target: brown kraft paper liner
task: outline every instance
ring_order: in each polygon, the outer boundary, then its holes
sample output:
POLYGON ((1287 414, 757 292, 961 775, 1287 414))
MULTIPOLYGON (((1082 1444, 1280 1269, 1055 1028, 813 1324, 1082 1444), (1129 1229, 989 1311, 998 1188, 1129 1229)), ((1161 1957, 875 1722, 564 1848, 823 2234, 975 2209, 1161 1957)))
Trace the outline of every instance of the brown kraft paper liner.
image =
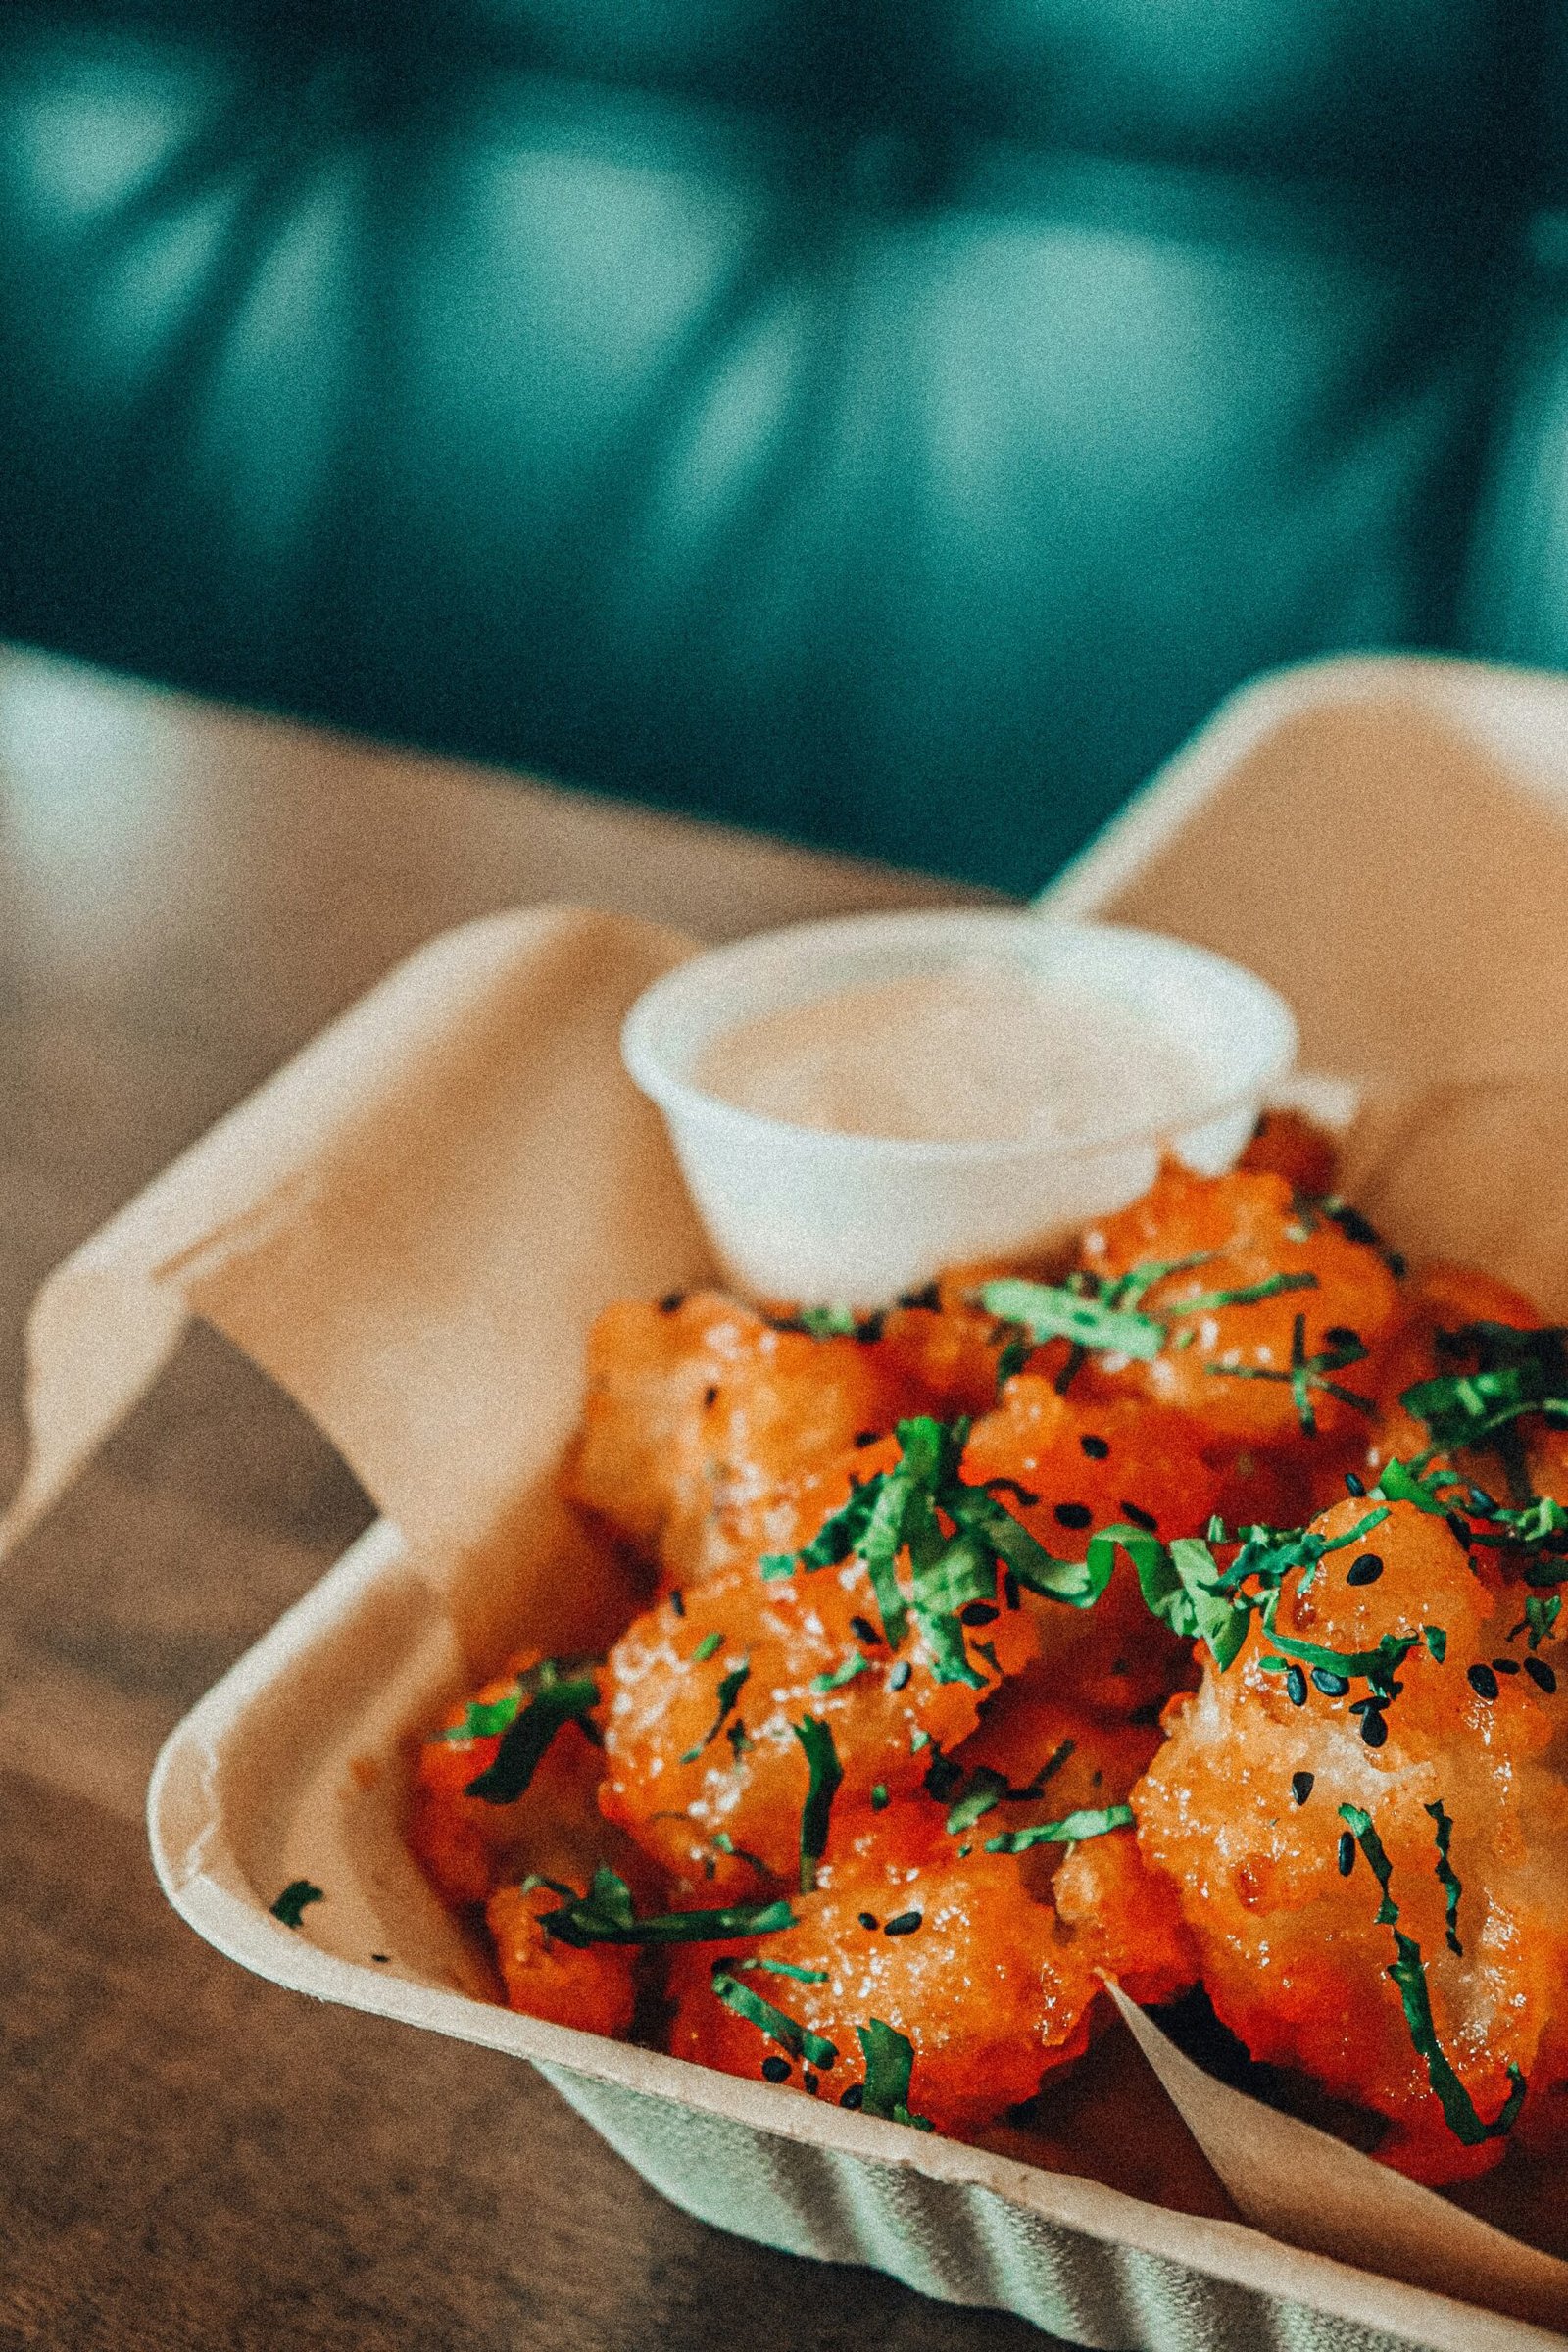
MULTIPOLYGON (((617 1043, 622 1015, 642 988, 695 949, 680 935, 582 909, 547 908, 471 923, 419 951, 194 1147, 45 1281, 28 1323, 30 1465, 0 1531, 0 1555, 39 1516, 164 1364, 192 1315, 215 1325, 309 1410, 408 1542, 412 1559, 454 1618, 468 1655, 484 1663, 520 1625, 542 1640, 612 1629, 619 1596, 553 1498, 553 1472, 579 1408, 583 1342, 594 1314, 613 1296, 654 1295, 704 1278, 712 1265, 655 1114, 621 1073, 617 1043)), ((1568 2327, 1568 2267, 1315 2130, 1214 2081, 1117 1994, 1138 2044, 1247 2220, 1277 2238, 1541 2324, 1568 2327)), ((1568 1098, 1484 1085, 1375 1099, 1348 1139, 1347 1189, 1407 1250, 1464 1256, 1527 1287, 1552 1313, 1568 1309, 1568 1098)))

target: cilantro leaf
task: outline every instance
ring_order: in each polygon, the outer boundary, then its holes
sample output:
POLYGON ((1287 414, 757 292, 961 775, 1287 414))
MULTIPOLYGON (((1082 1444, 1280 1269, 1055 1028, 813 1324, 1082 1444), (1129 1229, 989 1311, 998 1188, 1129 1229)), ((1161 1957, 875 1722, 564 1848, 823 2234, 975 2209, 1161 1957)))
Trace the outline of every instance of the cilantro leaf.
POLYGON ((615 1873, 604 1866, 596 1870, 587 1894, 581 1896, 552 1881, 535 1878, 523 1880, 524 1890, 541 1884, 565 1897, 562 1909, 543 1914, 541 1923, 551 1936, 576 1949, 596 1944, 664 1944, 689 1941, 715 1941, 777 1932, 798 1923, 786 1899, 705 1910, 686 1910, 636 1918, 629 1887, 615 1873))
POLYGON ((599 1701, 598 1683, 590 1675, 564 1675, 555 1660, 545 1659, 533 1673, 534 1689, 530 1699, 505 1728, 498 1752, 489 1767, 466 1785, 466 1795, 496 1805, 514 1802, 525 1792, 538 1766, 558 1733, 569 1722, 582 1723, 599 1701))
POLYGON ((838 1668, 820 1673, 811 1679, 809 1687, 813 1694, 824 1695, 847 1685, 869 1669, 870 1661, 862 1652, 855 1651, 838 1668))
POLYGON ((796 1553, 762 1555, 759 1564, 763 1580, 773 1581, 793 1574, 798 1566, 808 1571, 843 1563, 857 1548, 872 1516, 885 1482, 886 1473, 878 1473, 868 1481, 853 1490, 847 1501, 825 1519, 817 1534, 796 1553))
POLYGON ((808 1715, 792 1728, 805 1752, 808 1769, 808 1788, 802 1812, 800 1831, 800 1883, 802 1892, 810 1892, 815 1885, 815 1869, 826 1848, 832 1803, 843 1777, 830 1726, 820 1719, 808 1715))
POLYGON ((715 1997, 796 2057, 801 2057, 814 2067, 825 2070, 835 2064, 838 2054, 833 2042, 808 2031, 733 1974, 728 1964, 716 1963, 710 1981, 715 1997))
POLYGON ((746 1658, 721 1677, 716 1693, 716 1713, 712 1724, 700 1741, 680 1754, 678 1761, 682 1764, 693 1762, 720 1736, 750 1676, 750 1659, 746 1658))
POLYGON ((863 2114, 928 2131, 934 2129, 929 2120, 912 2115, 907 2105, 913 2066, 913 2048, 907 2037, 884 2021, 873 2017, 856 2029, 866 2068, 860 2107, 863 2114))
POLYGON ((1446 1891, 1446 1939, 1448 1949, 1460 1957, 1463 1949, 1457 1934, 1457 1916, 1462 1887, 1449 1857, 1452 1823, 1441 1798, 1423 1808, 1434 1821, 1437 1851, 1436 1876, 1446 1891))
POLYGON ((1432 2014, 1425 1966, 1419 1942, 1395 1927, 1394 1935, 1398 1956, 1387 1972, 1398 1989, 1412 2042, 1426 2063, 1429 2084, 1440 2100, 1448 2129, 1466 2147, 1505 2136, 1510 2132, 1525 2098, 1526 2081, 1517 2065, 1510 2063, 1507 2070, 1511 2087, 1501 2110, 1490 2124, 1482 2121, 1469 2093, 1440 2046, 1432 2014))
POLYGON ((1047 1285, 1008 1277, 984 1284, 977 1295, 982 1307, 1000 1320, 1022 1327, 1036 1347, 1057 1337, 1094 1351, 1116 1352, 1141 1361, 1152 1360, 1158 1354, 1166 1337, 1163 1321, 1108 1304, 1102 1297, 1088 1296, 1067 1287, 1047 1285))
POLYGON ((1381 1889, 1380 1905, 1374 1924, 1389 1925, 1396 1921, 1399 1915, 1390 1890, 1392 1865, 1368 1813, 1352 1804, 1343 1802, 1338 1808, 1339 1817, 1344 1821, 1355 1838, 1381 1889))
POLYGON ((270 1914, 293 1931, 301 1928, 304 1909, 310 1904, 324 1899, 324 1890, 313 1885, 309 1880, 301 1878, 290 1882, 270 1907, 270 1914))
POLYGON ((985 1841, 985 1851, 1017 1854, 1043 1842, 1059 1843, 1081 1842, 1135 1824, 1131 1806, 1121 1803, 1104 1807, 1076 1809, 1061 1819, 1013 1832, 1004 1833, 985 1841))

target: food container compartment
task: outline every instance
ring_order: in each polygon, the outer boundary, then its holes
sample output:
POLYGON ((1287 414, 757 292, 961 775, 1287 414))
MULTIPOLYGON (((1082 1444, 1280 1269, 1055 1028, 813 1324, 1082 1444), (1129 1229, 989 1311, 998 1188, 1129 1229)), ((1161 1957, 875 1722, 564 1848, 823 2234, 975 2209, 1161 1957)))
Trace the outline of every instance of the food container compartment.
MULTIPOLYGON (((1480 2352, 1568 2343, 1553 2328, 1488 2310, 1484 2280, 1459 2300, 1280 2240, 1245 2224, 1196 2219, 1123 2193, 509 2013, 477 1997, 477 1965, 400 1841, 402 1741, 510 1636, 557 1642, 603 1593, 566 1604, 545 1494, 573 1415, 583 1329, 606 1297, 701 1278, 709 1259, 634 1097, 579 1084, 585 1051, 610 1060, 625 1004, 688 944, 590 917, 542 916, 472 928, 416 958, 51 1278, 33 1323, 35 1465, 10 1524, 24 1525, 158 1368, 191 1312, 211 1318, 310 1408, 407 1536, 378 1524, 194 1710, 168 1741, 149 1795, 154 1860, 175 1908, 219 1949, 282 1984, 529 2058, 653 2183, 702 2218, 807 2255, 870 2263, 939 2297, 1006 2309, 1106 2350, 1421 2345, 1480 2352), (444 1301, 472 1277, 478 1234, 511 1203, 514 1231, 491 1278, 506 1301, 431 1338, 444 1301), (329 1891, 292 1932, 268 1913, 282 1886, 303 1874, 329 1891), (612 1163, 658 1224, 627 1231, 599 1173, 612 1163), (443 1154, 466 1118, 476 1124, 460 1185, 443 1154), (506 1398, 506 1477, 482 1402, 506 1398), (415 1073, 384 1069, 390 1023, 415 1073), (434 1436, 423 1405, 451 1392, 434 1436)), ((1568 925, 1536 919, 1520 954, 1519 910, 1568 904, 1568 684, 1458 664, 1390 661, 1328 663, 1265 680, 1237 698, 1048 895, 1053 909, 1166 928, 1255 967, 1294 1003, 1307 1065, 1399 1081, 1360 1147, 1372 1201, 1414 1247, 1459 1249, 1568 1306, 1568 1115, 1541 1080, 1568 1076, 1568 925), (1457 1084, 1516 1075, 1531 1084, 1496 1101, 1457 1084), (1547 1102, 1538 1140, 1519 1110, 1547 1102)))

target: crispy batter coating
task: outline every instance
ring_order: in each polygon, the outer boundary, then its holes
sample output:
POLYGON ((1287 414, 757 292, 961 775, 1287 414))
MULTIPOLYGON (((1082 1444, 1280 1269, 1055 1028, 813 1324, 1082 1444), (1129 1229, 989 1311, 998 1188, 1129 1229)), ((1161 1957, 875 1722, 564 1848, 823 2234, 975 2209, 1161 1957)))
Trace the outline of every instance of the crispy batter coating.
POLYGON ((872 1343, 780 1329, 758 1312, 716 1293, 704 1292, 665 1305, 621 1300, 599 1316, 589 1339, 587 1394, 581 1432, 566 1470, 566 1493, 645 1556, 660 1561, 670 1585, 699 1580, 735 1556, 721 1518, 843 1453, 862 1432, 887 1433, 903 1412, 920 1409, 902 1359, 872 1343))
MULTIPOLYGON (((856 2030, 877 2018, 907 2037, 915 2052, 907 2105, 942 2131, 962 2135, 1032 2095, 1046 2071, 1084 2048, 1099 1985, 1090 1940, 1063 1933, 1049 1903, 1035 1899, 1014 1857, 987 1854, 978 1843, 960 1861, 935 1808, 906 1802, 867 1820, 824 1869, 818 1891, 796 1901, 796 1927, 724 1951, 723 1962, 759 1957, 808 1971, 817 1983, 758 1968, 740 1978, 808 2032, 831 2043, 835 2057, 810 2064, 821 2096, 855 2102, 867 2070, 856 2030)), ((684 1945, 672 1957, 669 1989, 676 2009, 669 2046, 674 2054, 744 2076, 777 2075, 787 2058, 790 2084, 806 2088, 806 2064, 713 1994, 711 1950, 684 1945)))
MULTIPOLYGON (((1199 1453, 1193 1425, 1180 1415, 1127 1398, 1090 1399, 1058 1395, 1051 1379, 1027 1370, 1007 1381, 1000 1406, 976 1423, 963 1460, 963 1477, 973 1485, 1005 1478, 1037 1500, 1010 1492, 1007 1505, 1046 1548, 1060 1557, 1082 1558, 1094 1531, 1122 1522, 1155 1527, 1163 1539, 1201 1532, 1217 1502, 1222 1483, 1199 1453)), ((1033 1600, 1043 1657, 1057 1686, 1090 1709, 1130 1713, 1163 1697, 1181 1681, 1191 1652, 1145 1609, 1134 1572, 1120 1557, 1110 1587, 1094 1608, 1081 1610, 1048 1598, 1033 1600)))
MULTIPOLYGON (((768 1581, 746 1559, 682 1595, 683 1614, 667 1599, 635 1620, 607 1660, 603 1810, 686 1884, 746 1895, 766 1878, 793 1883, 798 1871, 801 1813, 809 1787, 807 1755, 794 1728, 809 1715, 830 1726, 843 1778, 841 1802, 849 1809, 866 1805, 879 1783, 894 1796, 919 1789, 937 1749, 956 1747, 975 1727, 982 1697, 1036 1653, 1033 1614, 1004 1607, 992 1621, 964 1633, 974 1683, 937 1680, 930 1648, 913 1623, 896 1654, 881 1637, 880 1615, 866 1569, 855 1560, 768 1581)), ((846 1466, 838 1498, 850 1491, 846 1466)))
MULTIPOLYGON (((1398 1502, 1375 1528, 1287 1582, 1277 1620, 1280 1634, 1344 1654, 1370 1653, 1383 1636, 1416 1637, 1396 1673, 1397 1693, 1370 1717, 1350 1711, 1370 1690, 1365 1675, 1269 1672, 1264 1661, 1281 1653, 1256 1620, 1228 1673, 1206 1668, 1200 1691, 1168 1709, 1170 1739, 1132 1796, 1144 1856, 1176 1885, 1216 2011, 1258 2059, 1304 2070, 1334 2092, 1386 2116, 1392 2129, 1378 2153, 1420 2180, 1444 2183, 1485 2169, 1502 2152, 1495 2138, 1468 2147, 1449 2130, 1389 1970, 1398 1954, 1372 1868, 1338 1811, 1347 1804, 1367 1815, 1388 1858, 1399 1931, 1418 1942, 1439 2044, 1485 2122, 1496 2118, 1510 2089, 1509 2062, 1528 2075, 1563 1992, 1568 1858, 1561 1784, 1544 1761, 1558 1720, 1552 1697, 1519 1668, 1525 1644, 1509 1635, 1519 1596, 1477 1575, 1446 1520, 1398 1502), (1451 1826, 1449 1863, 1463 1889, 1450 1922, 1438 1839, 1440 1804, 1451 1826), (1445 1940, 1451 1923, 1463 1947, 1456 1955, 1445 1940), (1441 1664, 1423 1636, 1437 1628, 1441 1664)), ((1344 1535, 1368 1513, 1368 1504, 1348 1499, 1315 1522, 1318 1533, 1344 1535)))
POLYGON ((1358 1431, 1358 1411, 1323 1383, 1367 1394, 1363 1367, 1334 1369, 1325 1361, 1307 1392, 1316 1436, 1308 1439, 1290 1380, 1295 1327, 1300 1318, 1305 1359, 1332 1357, 1342 1337, 1351 1338, 1373 1357, 1392 1336, 1400 1317, 1399 1285, 1377 1246, 1351 1237, 1323 1210, 1298 1207, 1288 1181, 1269 1172, 1206 1178, 1167 1162, 1149 1195, 1084 1235, 1083 1265, 1102 1280, 1126 1276, 1137 1266, 1201 1257, 1203 1262, 1152 1284, 1141 1298, 1142 1312, 1169 1320, 1170 1340, 1153 1360, 1111 1370, 1102 1361, 1085 1368, 1086 1390, 1138 1395, 1176 1407, 1203 1426, 1206 1450, 1216 1459, 1228 1449, 1326 1450, 1358 1431), (1182 1312, 1184 1304, 1219 1291, 1248 1290, 1280 1276, 1310 1279, 1310 1284, 1239 1303, 1182 1312))

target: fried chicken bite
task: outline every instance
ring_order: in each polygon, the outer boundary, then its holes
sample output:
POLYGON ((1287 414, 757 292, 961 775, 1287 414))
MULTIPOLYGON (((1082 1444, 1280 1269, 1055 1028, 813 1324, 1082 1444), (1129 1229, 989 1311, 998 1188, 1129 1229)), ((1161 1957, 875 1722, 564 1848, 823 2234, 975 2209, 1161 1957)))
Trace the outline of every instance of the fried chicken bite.
POLYGON ((1264 1110, 1237 1166, 1247 1173, 1270 1173, 1284 1178, 1298 1197, 1319 1200, 1335 1191, 1339 1155, 1335 1138, 1300 1112, 1287 1107, 1264 1110))
POLYGON ((1351 1212, 1298 1205, 1284 1176, 1245 1171, 1210 1179, 1167 1161, 1149 1194, 1084 1235, 1082 1265, 1102 1283, 1138 1282, 1137 1309, 1166 1324, 1166 1340, 1151 1361, 1093 1358, 1081 1375, 1086 1394, 1135 1395, 1177 1408, 1202 1427, 1208 1458, 1221 1461, 1241 1450, 1299 1455, 1306 1447, 1323 1453, 1355 1437, 1372 1407, 1349 1368, 1383 1349, 1400 1320, 1399 1284, 1367 1226, 1351 1212), (1192 1260, 1182 1270, 1142 1282, 1138 1270, 1192 1260))
POLYGON ((503 1882, 533 1872, 585 1882, 598 1863, 628 1864, 641 1885, 651 1886, 653 1877, 641 1855, 607 1825, 599 1809, 598 1788, 604 1766, 598 1740, 598 1669, 591 1664, 560 1668, 530 1650, 516 1655, 505 1671, 450 1709, 443 1729, 420 1743, 416 1760, 408 1841, 441 1895, 454 1905, 480 1905, 503 1882), (537 1729, 550 1728, 546 1743, 515 1794, 504 1796, 491 1779, 508 1729, 540 1700, 542 1684, 544 1715, 533 1718, 537 1729), (564 1689, 584 1701, 579 1716, 554 1703, 564 1689), (490 1797, 468 1793, 477 1781, 492 1788, 490 1797))
POLYGON ((1393 1457, 1406 1464, 1431 1455, 1431 1467, 1450 1471, 1489 1494, 1519 1503, 1538 1494, 1568 1503, 1568 1429, 1552 1426, 1538 1415, 1526 1415, 1496 1431, 1489 1443, 1473 1447, 1436 1446, 1428 1424, 1402 1400, 1408 1392, 1444 1377, 1494 1369, 1515 1351, 1509 1335, 1543 1334, 1543 1319, 1531 1298, 1511 1286, 1477 1270, 1439 1261, 1417 1270, 1407 1289, 1407 1317, 1381 1364, 1375 1415, 1364 1454, 1354 1466, 1369 1488, 1393 1457))
POLYGON ((744 1894, 769 1880, 791 1882, 797 1876, 801 1818, 809 1786, 808 1756, 796 1728, 812 1716, 832 1731, 846 1808, 868 1805, 875 1787, 895 1796, 919 1788, 935 1751, 955 1747, 975 1728, 982 1699, 1036 1653, 1035 1619, 1020 1607, 1000 1606, 981 1623, 956 1627, 969 1679, 940 1679, 938 1658, 916 1616, 892 1647, 867 1567, 854 1555, 840 1563, 768 1576, 747 1559, 643 1613, 615 1645, 607 1661, 603 1811, 686 1885, 744 1894))
POLYGON ((1086 2047, 1100 1984, 1089 1943, 1062 1932, 1049 1903, 1032 1895, 1016 1858, 975 1846, 960 1860, 936 1806, 906 1801, 862 1819, 823 1867, 817 1890, 795 1900, 796 1926, 724 1950, 717 1974, 745 1989, 735 2006, 714 1990, 714 1954, 698 1946, 679 1946, 670 1960, 671 2053, 738 2075, 783 2082, 851 2106, 862 2104, 868 2058, 858 2034, 878 2022, 906 2038, 914 2054, 906 2106, 942 2132, 963 2135, 1034 2094, 1045 2073, 1086 2047), (747 2013, 746 1991, 760 1995, 790 2023, 770 2028, 747 2013))
POLYGON ((1558 1730, 1554 1674, 1526 1671, 1521 1603, 1493 1568, 1478 1575, 1448 1521, 1409 1502, 1346 1501, 1320 1516, 1311 1532, 1336 1546, 1284 1576, 1272 1631, 1256 1614, 1229 1670, 1207 1663, 1200 1690, 1167 1709, 1168 1740, 1132 1795, 1143 1858, 1175 1886, 1216 2012, 1258 2059, 1298 2070, 1388 2120, 1381 2158, 1436 2185, 1484 2171, 1502 2153, 1500 2134, 1562 2009, 1568 1945, 1568 1831, 1561 1784, 1546 1755, 1558 1730))
MULTIPOLYGON (((1051 1380, 1028 1369, 1007 1381, 999 1406, 975 1424, 962 1460, 967 1483, 1008 1482, 1008 1506, 1043 1545, 1056 1556, 1083 1558, 1095 1531, 1122 1522, 1159 1533, 1162 1539, 1201 1533, 1217 1503, 1222 1481, 1199 1453, 1194 1428, 1182 1415, 1127 1398, 1083 1399, 1058 1394, 1051 1380)), ((1035 1616, 1048 1678, 1088 1709, 1128 1714, 1165 1697, 1179 1686, 1190 1663, 1190 1649, 1146 1610, 1131 1564, 1119 1554, 1109 1587, 1093 1608, 1079 1609, 1054 1599, 1025 1595, 1035 1616)))
POLYGON ((658 1303, 619 1301, 603 1310, 590 1333, 584 1421, 564 1473, 567 1497, 602 1520, 640 1555, 662 1565, 666 1585, 697 1581, 733 1557, 721 1515, 758 1499, 851 1447, 858 1434, 888 1432, 904 1410, 918 1408, 905 1364, 873 1341, 784 1328, 717 1292, 706 1292, 658 1303))
POLYGON ((630 2032, 638 1996, 638 1954, 629 1947, 600 1944, 579 1950, 550 1935, 542 1923, 545 1915, 561 1906, 562 1896, 548 1887, 507 1884, 490 1895, 485 1914, 506 1991, 508 2006, 522 2013, 612 2038, 624 2038, 630 2032))

